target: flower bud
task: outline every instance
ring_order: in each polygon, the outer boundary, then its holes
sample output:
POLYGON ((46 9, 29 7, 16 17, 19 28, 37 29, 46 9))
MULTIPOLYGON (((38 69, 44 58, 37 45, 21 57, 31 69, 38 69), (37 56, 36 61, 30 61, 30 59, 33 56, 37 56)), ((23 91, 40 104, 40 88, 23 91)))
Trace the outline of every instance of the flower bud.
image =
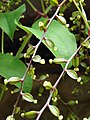
POLYGON ((54 116, 59 117, 60 113, 59 109, 57 107, 53 105, 50 105, 48 106, 50 111, 54 116))
POLYGON ((77 19, 80 20, 81 16, 79 15, 78 14, 77 19))
POLYGON ((57 97, 56 97, 52 98, 52 100, 53 102, 57 102, 58 98, 57 100, 57 97))
POLYGON ((70 17, 71 22, 73 19, 73 17, 70 17))
POLYGON ((15 118, 11 115, 7 117, 6 120, 15 120, 15 118))
POLYGON ((6 79, 4 79, 4 83, 5 85, 8 84, 8 80, 6 79))
POLYGON ((11 95, 12 94, 19 92, 19 88, 15 88, 15 89, 11 91, 11 95))
POLYGON ((13 85, 19 82, 20 82, 20 78, 18 77, 12 77, 7 80, 6 78, 4 81, 5 84, 9 83, 9 84, 13 85))
POLYGON ((47 78, 46 75, 42 75, 38 78, 41 80, 45 80, 47 78))
POLYGON ((66 104, 70 105, 74 105, 75 103, 75 101, 71 100, 66 104))
POLYGON ((39 27, 43 27, 44 25, 44 23, 40 21, 39 23, 39 27))
POLYGON ((73 79, 78 79, 78 77, 77 73, 73 70, 66 70, 67 73, 69 77, 71 77, 73 79))
POLYGON ((76 100, 75 103, 78 104, 78 100, 76 100))
POLYGON ((59 64, 65 62, 67 62, 67 60, 63 58, 54 58, 53 61, 54 63, 59 64))
POLYGON ((54 42, 52 40, 45 38, 45 42, 48 47, 53 48, 54 48, 54 42))
POLYGON ((81 82, 81 79, 83 78, 79 77, 78 76, 77 82, 81 82))
POLYGON ((52 95, 53 99, 54 98, 58 95, 58 89, 55 89, 52 95))
POLYGON ((56 15, 56 16, 61 23, 65 25, 66 25, 66 19, 64 17, 56 15))
POLYGON ((51 82, 47 81, 46 80, 43 84, 43 86, 47 89, 45 90, 49 90, 52 89, 52 85, 51 82))
POLYGON ((32 79, 35 80, 36 79, 36 75, 33 75, 32 79))
POLYGON ((70 25, 68 24, 66 24, 66 26, 68 29, 70 25))
POLYGON ((81 81, 80 84, 81 85, 85 84, 81 81))
POLYGON ((36 99, 32 101, 34 102, 32 103, 37 104, 38 101, 36 99))
POLYGON ((49 74, 46 74, 46 77, 49 77, 49 74))
POLYGON ((53 62, 52 58, 51 60, 50 58, 49 63, 52 64, 53 62))
POLYGON ((58 120, 63 120, 63 115, 60 115, 58 118, 58 120))
POLYGON ((33 57, 33 61, 36 62, 40 62, 41 58, 39 55, 37 55, 33 57))
POLYGON ((33 96, 29 93, 21 93, 23 99, 29 102, 34 102, 34 100, 33 96))
POLYGON ((77 71, 75 72, 79 71, 79 69, 77 66, 75 69, 74 67, 74 71, 77 71))
POLYGON ((26 52, 26 56, 29 56, 30 58, 30 54, 31 56, 34 52, 34 48, 30 43, 29 46, 26 52))
POLYGON ((41 20, 39 23, 40 30, 46 30, 46 28, 43 22, 41 20))
POLYGON ((45 64, 45 59, 42 59, 38 62, 41 64, 45 64))
POLYGON ((79 65, 79 58, 80 57, 76 56, 72 59, 72 63, 74 67, 78 67, 79 65))
POLYGON ((36 117, 37 113, 37 111, 31 111, 27 112, 23 113, 22 112, 21 117, 32 118, 36 117))

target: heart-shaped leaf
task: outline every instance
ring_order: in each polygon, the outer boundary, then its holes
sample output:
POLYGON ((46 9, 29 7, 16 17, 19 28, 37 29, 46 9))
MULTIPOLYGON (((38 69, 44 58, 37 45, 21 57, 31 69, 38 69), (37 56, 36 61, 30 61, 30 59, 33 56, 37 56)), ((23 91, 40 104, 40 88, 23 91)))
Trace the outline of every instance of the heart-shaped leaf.
MULTIPOLYGON (((7 79, 8 79, 12 77, 17 77, 22 78, 26 70, 26 67, 24 63, 17 58, 8 54, 1 54, 0 52, 0 75, 7 79)), ((29 74, 26 76, 26 77, 23 88, 23 91, 27 92, 31 92, 30 91, 32 87, 32 80, 29 74)), ((18 83, 14 85, 18 86, 16 87, 20 87, 21 83, 18 83)))
POLYGON ((1 13, 0 14, 0 28, 9 36, 12 41, 13 39, 14 34, 16 27, 16 23, 15 25, 14 20, 15 18, 18 22, 20 18, 20 16, 21 16, 24 11, 25 13, 26 7, 25 9, 25 5, 23 5, 21 6, 15 10, 11 12, 1 13))
MULTIPOLYGON (((70 33, 70 31, 63 25, 58 22, 59 21, 54 20, 53 21, 49 27, 48 29, 45 37, 50 40, 54 43, 54 48, 49 47, 46 43, 45 40, 42 41, 46 46, 53 54, 55 57, 59 57, 67 59, 69 59, 73 53, 74 53, 77 48, 76 40, 74 34, 70 33)), ((43 32, 44 31, 40 31, 40 29, 38 25, 38 24, 41 20, 44 24, 44 21, 48 20, 44 18, 42 18, 40 19, 33 24, 32 28, 26 27, 27 26, 23 26, 19 24, 15 21, 15 22, 18 26, 19 27, 28 33, 32 33, 39 39, 41 39, 43 32)))

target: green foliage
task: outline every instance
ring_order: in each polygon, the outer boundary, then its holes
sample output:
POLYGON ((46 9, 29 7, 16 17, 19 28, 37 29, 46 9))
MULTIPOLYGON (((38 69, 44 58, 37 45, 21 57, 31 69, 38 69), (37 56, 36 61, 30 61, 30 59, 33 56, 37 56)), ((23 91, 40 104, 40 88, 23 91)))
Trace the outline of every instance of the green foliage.
POLYGON ((54 6, 57 6, 58 4, 58 0, 50 0, 50 4, 54 6))
MULTIPOLYGON (((8 79, 12 77, 17 77, 22 78, 26 70, 26 67, 24 63, 15 57, 8 54, 1 54, 0 52, 0 76, 1 74, 4 78, 8 79)), ((23 88, 24 91, 26 92, 30 92, 32 87, 32 80, 29 74, 28 74, 25 81, 23 88)), ((22 83, 19 83, 15 84, 16 86, 20 88, 21 84, 22 83)))
POLYGON ((24 117, 31 119, 31 118, 35 118, 37 114, 37 112, 35 111, 31 111, 23 113, 22 112, 21 116, 24 117))
MULTIPOLYGON (((50 40, 54 43, 54 47, 50 48, 52 47, 48 46, 45 40, 42 41, 46 46, 52 53, 55 57, 61 57, 67 59, 74 53, 77 48, 76 39, 75 41, 75 36, 71 33, 69 31, 66 27, 58 22, 59 21, 54 20, 53 21, 49 27, 45 37, 50 40), (68 45, 68 49, 67 47, 68 45)), ((44 31, 41 31, 38 25, 40 21, 44 21, 43 22, 47 20, 44 18, 42 18, 40 19, 33 24, 32 28, 31 28, 24 26, 23 26, 19 24, 15 21, 15 22, 18 26, 19 27, 28 33, 32 33, 31 32, 39 39, 41 39, 43 32, 44 31)))
POLYGON ((60 113, 59 109, 55 106, 53 105, 49 105, 49 109, 52 114, 57 117, 59 117, 60 113))
MULTIPOLYGON (((22 0, 9 0, 5 1, 3 0, 0 4, 0 27, 2 30, 1 48, 2 54, 0 52, 0 75, 5 78, 4 81, 4 85, 0 84, 1 91, 0 96, 0 100, 2 99, 4 92, 7 88, 6 84, 15 85, 16 87, 15 89, 10 92, 13 94, 18 92, 18 96, 15 104, 13 110, 12 115, 10 115, 5 119, 8 120, 15 120, 16 114, 21 114, 21 117, 25 117, 31 119, 37 116, 36 120, 41 118, 40 117, 46 108, 48 107, 51 113, 60 120, 62 120, 63 116, 59 110, 58 105, 58 101, 62 102, 62 104, 66 105, 68 109, 70 112, 67 117, 67 120, 79 120, 78 116, 72 112, 69 108, 69 106, 72 106, 76 104, 78 105, 78 99, 70 100, 66 103, 62 100, 60 95, 59 94, 59 86, 57 89, 57 86, 63 76, 64 79, 65 71, 71 79, 74 79, 81 85, 90 81, 90 76, 89 78, 90 70, 89 63, 85 61, 90 60, 90 55, 89 51, 90 47, 90 43, 89 36, 86 40, 87 35, 90 36, 90 31, 89 22, 84 9, 84 0, 70 0, 66 2, 66 0, 63 0, 61 4, 60 5, 58 0, 41 0, 42 12, 41 12, 32 4, 30 0, 26 0, 27 2, 31 7, 40 17, 35 21, 31 27, 23 26, 20 22, 19 24, 19 20, 22 14, 26 9, 25 4, 24 4, 20 6, 15 10, 11 11, 13 7, 13 6, 18 4, 18 6, 21 1, 22 0), (45 59, 44 59, 39 55, 37 55, 37 51, 41 43, 39 42, 42 42, 51 52, 55 57, 54 59, 50 59, 49 62, 50 64, 54 63, 57 64, 61 64, 63 70, 53 85, 52 81, 46 80, 48 81, 44 81, 50 76, 47 74, 41 74, 38 78, 38 80, 35 74, 36 70, 34 66, 33 67, 33 63, 38 64, 36 63, 45 64, 45 59), (27 112, 23 111, 20 113, 21 112, 21 108, 17 106, 20 99, 20 97, 27 102, 37 104, 37 100, 30 94, 30 92, 32 88, 32 79, 36 82, 40 83, 38 96, 41 97, 44 90, 46 90, 50 92, 50 94, 45 104, 40 111, 32 110, 27 112), (26 32, 26 35, 25 35, 21 38, 20 39, 22 43, 21 47, 19 49, 16 54, 16 57, 12 56, 9 54, 4 54, 4 38, 5 40, 4 32, 8 35, 11 40, 13 41, 15 31, 17 26, 26 32), (72 16, 70 18, 71 22, 70 27, 67 23, 67 18, 64 18, 64 11, 69 8, 72 4, 73 2, 74 4, 77 9, 77 10, 72 12, 72 16), (32 36, 33 35, 40 40, 35 46, 29 43, 30 40, 32 36), (58 8, 53 16, 54 17, 49 18, 48 13, 52 11, 52 7, 56 7, 58 8), (84 75, 80 74, 82 66, 84 70, 84 75), (70 32, 70 30, 75 33, 76 31, 74 30, 78 30, 78 34, 74 34, 70 32), (23 58, 25 63, 24 63, 18 58, 23 58), (22 52, 24 49, 24 47, 26 51, 23 53, 22 52), (51 99, 53 103, 51 106, 51 99), (29 58, 29 63, 27 63, 27 62, 29 58), (78 50, 77 46, 79 46, 78 50), (27 64, 27 68, 26 66, 25 64, 27 64), (59 9, 60 6, 60 11, 59 9)), ((79 93, 79 87, 77 86, 71 86, 72 88, 74 87, 72 94, 75 95, 79 93)), ((89 120, 90 118, 83 118, 83 120, 89 120)), ((90 91, 88 89, 88 95, 90 91)), ((36 18, 38 18, 37 15, 36 18)))
POLYGON ((16 29, 16 24, 14 22, 15 18, 18 22, 20 18, 20 16, 21 16, 24 11, 25 13, 26 8, 25 10, 25 5, 23 5, 21 6, 15 10, 11 12, 1 13, 0 14, 0 28, 9 36, 12 41, 13 39, 14 33, 16 29))
POLYGON ((66 71, 70 78, 71 77, 73 79, 77 79, 78 77, 77 73, 73 70, 70 69, 66 71))
POLYGON ((23 99, 29 102, 37 103, 37 100, 34 100, 33 96, 31 94, 27 93, 21 93, 23 99))

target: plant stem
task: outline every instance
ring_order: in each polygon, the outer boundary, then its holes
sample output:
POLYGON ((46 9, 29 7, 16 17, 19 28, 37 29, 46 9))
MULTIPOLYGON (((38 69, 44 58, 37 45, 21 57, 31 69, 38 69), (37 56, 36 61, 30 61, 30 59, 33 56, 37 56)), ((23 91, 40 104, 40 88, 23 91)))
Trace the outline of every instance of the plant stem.
POLYGON ((43 13, 45 14, 45 9, 44 2, 45 1, 41 0, 41 4, 43 13))
MULTIPOLYGON (((40 110, 38 115, 36 119, 36 120, 40 120, 39 119, 46 108, 49 104, 53 93, 55 89, 60 81, 66 70, 67 69, 69 64, 73 58, 75 56, 82 46, 82 43, 70 58, 69 58, 67 63, 66 63, 65 67, 62 72, 53 86, 53 90, 51 91, 46 103, 45 104, 41 110, 40 110)), ((83 44, 84 43, 90 39, 90 36, 89 36, 84 40, 83 44)))
POLYGON ((33 4, 28 0, 26 0, 27 2, 36 13, 37 11, 37 10, 33 4))
MULTIPOLYGON (((35 48, 34 52, 31 58, 27 68, 22 79, 20 80, 22 81, 21 84, 20 91, 15 104, 14 107, 12 114, 12 116, 14 116, 16 108, 18 104, 20 97, 20 96, 23 86, 26 76, 28 73, 28 69, 29 71, 32 61, 32 60, 35 56, 38 49, 42 41, 45 37, 46 34, 48 30, 49 25, 50 25, 54 18, 57 14, 58 13, 60 8, 67 0, 64 0, 58 7, 56 11, 48 23, 46 27, 46 32, 45 30, 40 40, 37 44, 35 48)), ((49 103, 53 93, 51 90, 51 93, 48 99, 47 103, 48 103, 49 103)), ((46 103, 46 106, 44 106, 44 108, 41 113, 41 115, 44 109, 45 109, 47 105, 46 103)), ((37 115, 40 117, 40 114, 37 115)), ((37 120, 38 120, 38 119, 37 118, 37 120)))
POLYGON ((40 15, 43 16, 44 16, 44 14, 35 8, 35 6, 28 0, 26 0, 27 2, 34 11, 35 12, 40 15))
POLYGON ((0 96, 0 101, 1 101, 5 91, 6 87, 6 85, 3 85, 3 86, 0 96))
POLYGON ((29 41, 32 36, 32 34, 29 35, 24 39, 22 44, 16 54, 16 58, 17 56, 19 58, 20 55, 23 50, 29 41))
POLYGON ((1 47, 2 54, 4 54, 4 31, 2 29, 2 36, 1 47))
POLYGON ((47 14, 53 6, 51 5, 49 5, 45 11, 45 14, 47 14))
POLYGON ((18 96, 13 109, 12 115, 14 118, 14 116, 16 109, 17 106, 20 98, 20 94, 18 94, 18 96))
POLYGON ((84 22, 88 29, 90 28, 88 23, 82 12, 78 6, 75 0, 73 0, 74 5, 75 5, 79 12, 81 16, 84 21, 84 22))
POLYGON ((60 7, 68 0, 64 0, 58 7, 55 13, 54 14, 50 19, 46 27, 46 31, 44 31, 44 32, 41 39, 40 40, 36 46, 34 53, 32 57, 33 58, 34 57, 36 53, 38 48, 39 48, 39 46, 44 38, 45 38, 45 36, 48 30, 48 28, 55 17, 59 11, 60 7))

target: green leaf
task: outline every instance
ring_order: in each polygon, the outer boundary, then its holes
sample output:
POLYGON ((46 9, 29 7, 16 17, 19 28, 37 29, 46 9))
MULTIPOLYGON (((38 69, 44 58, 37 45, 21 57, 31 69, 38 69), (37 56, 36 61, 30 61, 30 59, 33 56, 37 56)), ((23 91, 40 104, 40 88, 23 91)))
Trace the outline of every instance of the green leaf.
MULTIPOLYGON (((24 63, 17 58, 15 58, 15 57, 8 54, 1 54, 0 52, 0 75, 7 79, 8 79, 12 77, 17 77, 22 78, 26 70, 26 67, 24 63)), ((32 87, 32 80, 29 74, 26 76, 26 77, 23 88, 23 91, 28 92, 30 92, 32 87)), ((14 85, 18 86, 16 87, 20 87, 21 83, 18 83, 14 85)))
POLYGON ((15 25, 14 20, 15 18, 18 22, 20 18, 20 16, 21 16, 24 11, 25 13, 26 7, 25 9, 25 5, 23 5, 21 6, 15 10, 11 12, 1 13, 0 14, 0 28, 9 36, 12 41, 13 39, 14 34, 16 27, 16 23, 15 25))
POLYGON ((66 71, 70 78, 71 77, 73 79, 78 79, 78 77, 77 73, 73 70, 68 70, 66 71))
POLYGON ((56 106, 52 105, 49 105, 49 109, 54 116, 58 117, 60 115, 60 111, 59 110, 56 106))
POLYGON ((81 76, 82 78, 82 82, 85 83, 89 82, 90 80, 90 76, 81 75, 83 76, 81 76))
POLYGON ((58 4, 58 0, 50 0, 50 4, 54 6, 57 6, 58 4))
MULTIPOLYGON (((49 47, 46 43, 45 40, 42 41, 45 45, 52 53, 55 57, 66 58, 64 59, 69 59, 74 52, 76 51, 77 47, 76 40, 74 34, 70 33, 68 29, 69 28, 67 28, 63 25, 58 22, 59 21, 54 20, 53 21, 49 27, 45 37, 53 42, 55 47, 53 48, 49 47), (56 48, 58 49, 55 49, 56 48)), ((42 18, 40 19, 33 24, 32 28, 31 28, 24 26, 23 26, 19 24, 15 21, 15 22, 18 26, 19 27, 28 33, 32 33, 39 39, 41 39, 43 32, 44 31, 40 31, 40 29, 38 25, 39 21, 42 21, 43 22, 47 20, 48 19, 42 18)), ((61 65, 63 65, 62 63, 61 65)))

